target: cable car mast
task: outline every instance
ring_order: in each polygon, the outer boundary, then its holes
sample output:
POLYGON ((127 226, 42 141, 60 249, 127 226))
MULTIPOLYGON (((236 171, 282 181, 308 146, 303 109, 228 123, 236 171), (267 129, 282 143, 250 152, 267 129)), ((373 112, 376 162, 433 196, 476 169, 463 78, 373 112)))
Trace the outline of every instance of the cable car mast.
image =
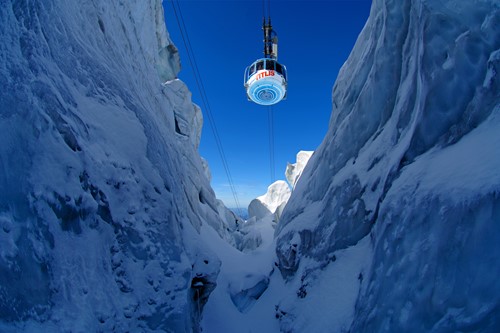
POLYGON ((264 54, 265 58, 269 58, 277 60, 278 56, 278 39, 277 35, 272 28, 271 20, 270 16, 267 22, 264 16, 263 21, 263 26, 262 28, 264 32, 264 54))

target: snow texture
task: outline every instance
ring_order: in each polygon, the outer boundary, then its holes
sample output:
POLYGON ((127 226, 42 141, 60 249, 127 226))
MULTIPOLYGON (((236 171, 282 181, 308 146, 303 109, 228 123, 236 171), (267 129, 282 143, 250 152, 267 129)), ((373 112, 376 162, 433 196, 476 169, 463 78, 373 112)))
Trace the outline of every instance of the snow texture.
POLYGON ((500 171, 500 4, 493 0, 374 0, 368 21, 335 84, 332 97, 333 109, 327 136, 306 164, 303 154, 286 172, 293 193, 284 181, 271 186, 248 221, 243 221, 217 200, 209 184, 211 171, 197 153, 203 119, 199 108, 191 102, 189 90, 176 77, 180 67, 179 56, 166 31, 161 1, 3 1, 0 13, 0 143, 0 332, 15 332, 367 332, 500 332, 500 171))
POLYGON ((288 200, 290 196, 291 192, 290 188, 286 182, 282 180, 278 180, 269 186, 267 192, 263 195, 251 201, 248 207, 248 213, 250 218, 254 217, 257 219, 261 219, 268 215, 273 215, 273 220, 277 222, 282 211, 288 200))
POLYGON ((293 190, 304 169, 313 153, 313 151, 300 151, 297 155, 296 159, 296 163, 288 163, 285 173, 287 181, 291 186, 293 190))
POLYGON ((500 332, 500 251, 500 89, 500 4, 496 1, 374 0, 369 19, 347 61, 339 73, 332 95, 333 109, 327 136, 311 158, 289 200, 277 229, 276 251, 281 274, 289 286, 296 286, 299 280, 304 280, 304 291, 322 285, 329 300, 310 300, 309 307, 332 309, 324 315, 338 317, 329 321, 319 313, 305 312, 300 299, 310 297, 304 292, 283 301, 280 329, 289 332, 500 332), (347 274, 353 263, 340 261, 340 254, 357 253, 359 266, 355 270, 359 284, 347 279, 336 288, 350 290, 356 301, 338 299, 325 283, 329 271, 334 269, 347 274))
POLYGON ((263 195, 258 197, 250 202, 248 209, 248 213, 250 218, 254 217, 258 220, 263 218, 269 215, 273 215, 273 221, 278 222, 283 211, 296 184, 302 173, 302 172, 313 153, 312 151, 300 151, 297 155, 296 163, 292 164, 288 163, 285 171, 285 175, 288 183, 282 180, 278 180, 269 186, 267 192, 263 195))
POLYGON ((162 4, 160 0, 138 1, 2 1, 0 16, 0 77, 3 87, 0 94, 0 332, 197 332, 204 304, 215 287, 221 261, 200 240, 199 230, 206 224, 229 243, 235 244, 225 217, 229 212, 221 208, 209 184, 207 169, 196 151, 200 138, 202 119, 199 108, 191 103, 189 90, 176 77, 180 67, 178 54, 166 31, 162 4))
POLYGON ((290 184, 296 184, 296 183, 313 152, 301 151, 297 155, 297 162, 293 164, 288 163, 285 172, 285 176, 287 177, 288 183, 282 180, 278 180, 269 186, 267 192, 263 195, 258 197, 250 202, 248 209, 249 219, 243 224, 236 226, 237 233, 234 234, 239 249, 244 252, 252 251, 258 248, 262 243, 262 239, 267 236, 261 234, 261 225, 270 222, 272 227, 275 228, 290 197, 293 188, 290 184))

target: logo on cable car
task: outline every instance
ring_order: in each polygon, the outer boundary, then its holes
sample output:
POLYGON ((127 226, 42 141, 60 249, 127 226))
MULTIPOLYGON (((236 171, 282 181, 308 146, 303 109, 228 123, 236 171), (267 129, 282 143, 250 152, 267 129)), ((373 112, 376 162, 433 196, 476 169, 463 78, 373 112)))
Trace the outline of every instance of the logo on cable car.
POLYGON ((256 80, 262 79, 262 78, 270 76, 274 76, 275 75, 275 71, 273 70, 266 70, 262 72, 261 72, 256 75, 256 80))

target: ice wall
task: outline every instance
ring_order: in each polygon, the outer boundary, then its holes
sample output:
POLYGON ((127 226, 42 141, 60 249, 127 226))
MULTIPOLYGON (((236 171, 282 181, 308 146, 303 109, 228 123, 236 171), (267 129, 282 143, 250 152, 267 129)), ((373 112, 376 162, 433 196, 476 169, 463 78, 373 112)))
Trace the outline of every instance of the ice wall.
POLYGON ((286 178, 291 187, 294 189, 304 169, 313 153, 313 151, 299 151, 297 154, 295 163, 288 163, 285 173, 286 178))
POLYGON ((197 150, 202 120, 199 110, 190 100, 190 95, 183 83, 175 79, 180 67, 177 51, 166 32, 162 4, 160 0, 138 1, 25 1, 5 0, 0 11, 0 143, 0 332, 195 332, 203 306, 216 283, 220 262, 200 241, 199 231, 206 223, 213 227, 220 237, 234 243, 225 220, 220 218, 218 209, 227 213, 216 200, 197 150))
POLYGON ((328 134, 307 165, 286 207, 277 230, 277 253, 281 274, 297 293, 280 304, 280 329, 289 332, 307 332, 318 319, 328 323, 328 315, 319 319, 305 309, 316 304, 331 309, 331 316, 337 318, 339 313, 348 313, 339 322, 314 331, 387 332, 496 332, 500 330, 500 284, 497 278, 500 273, 500 153, 500 3, 492 0, 472 1, 374 0, 369 19, 335 84, 332 97, 333 108, 328 134), (325 292, 321 303, 307 302, 307 295, 312 286, 324 283, 322 276, 329 270, 346 271, 355 266, 351 279, 329 279, 329 288, 340 290, 350 288, 353 301, 342 302, 325 292), (360 267, 337 258, 345 251, 356 252, 360 267), (369 238, 370 247, 364 245, 369 238))

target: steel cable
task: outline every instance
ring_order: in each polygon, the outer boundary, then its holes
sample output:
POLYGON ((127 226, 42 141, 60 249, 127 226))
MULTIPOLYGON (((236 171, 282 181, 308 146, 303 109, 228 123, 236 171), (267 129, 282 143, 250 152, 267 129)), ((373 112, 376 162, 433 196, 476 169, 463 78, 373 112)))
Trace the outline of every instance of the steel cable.
POLYGON ((209 124, 210 124, 222 163, 226 174, 236 207, 238 214, 242 215, 241 207, 227 161, 222 144, 210 106, 206 92, 195 57, 194 51, 190 42, 190 41, 182 14, 181 8, 178 0, 171 0, 174 13, 188 57, 190 63, 194 73, 195 79, 202 101, 205 110, 209 120, 209 124))

